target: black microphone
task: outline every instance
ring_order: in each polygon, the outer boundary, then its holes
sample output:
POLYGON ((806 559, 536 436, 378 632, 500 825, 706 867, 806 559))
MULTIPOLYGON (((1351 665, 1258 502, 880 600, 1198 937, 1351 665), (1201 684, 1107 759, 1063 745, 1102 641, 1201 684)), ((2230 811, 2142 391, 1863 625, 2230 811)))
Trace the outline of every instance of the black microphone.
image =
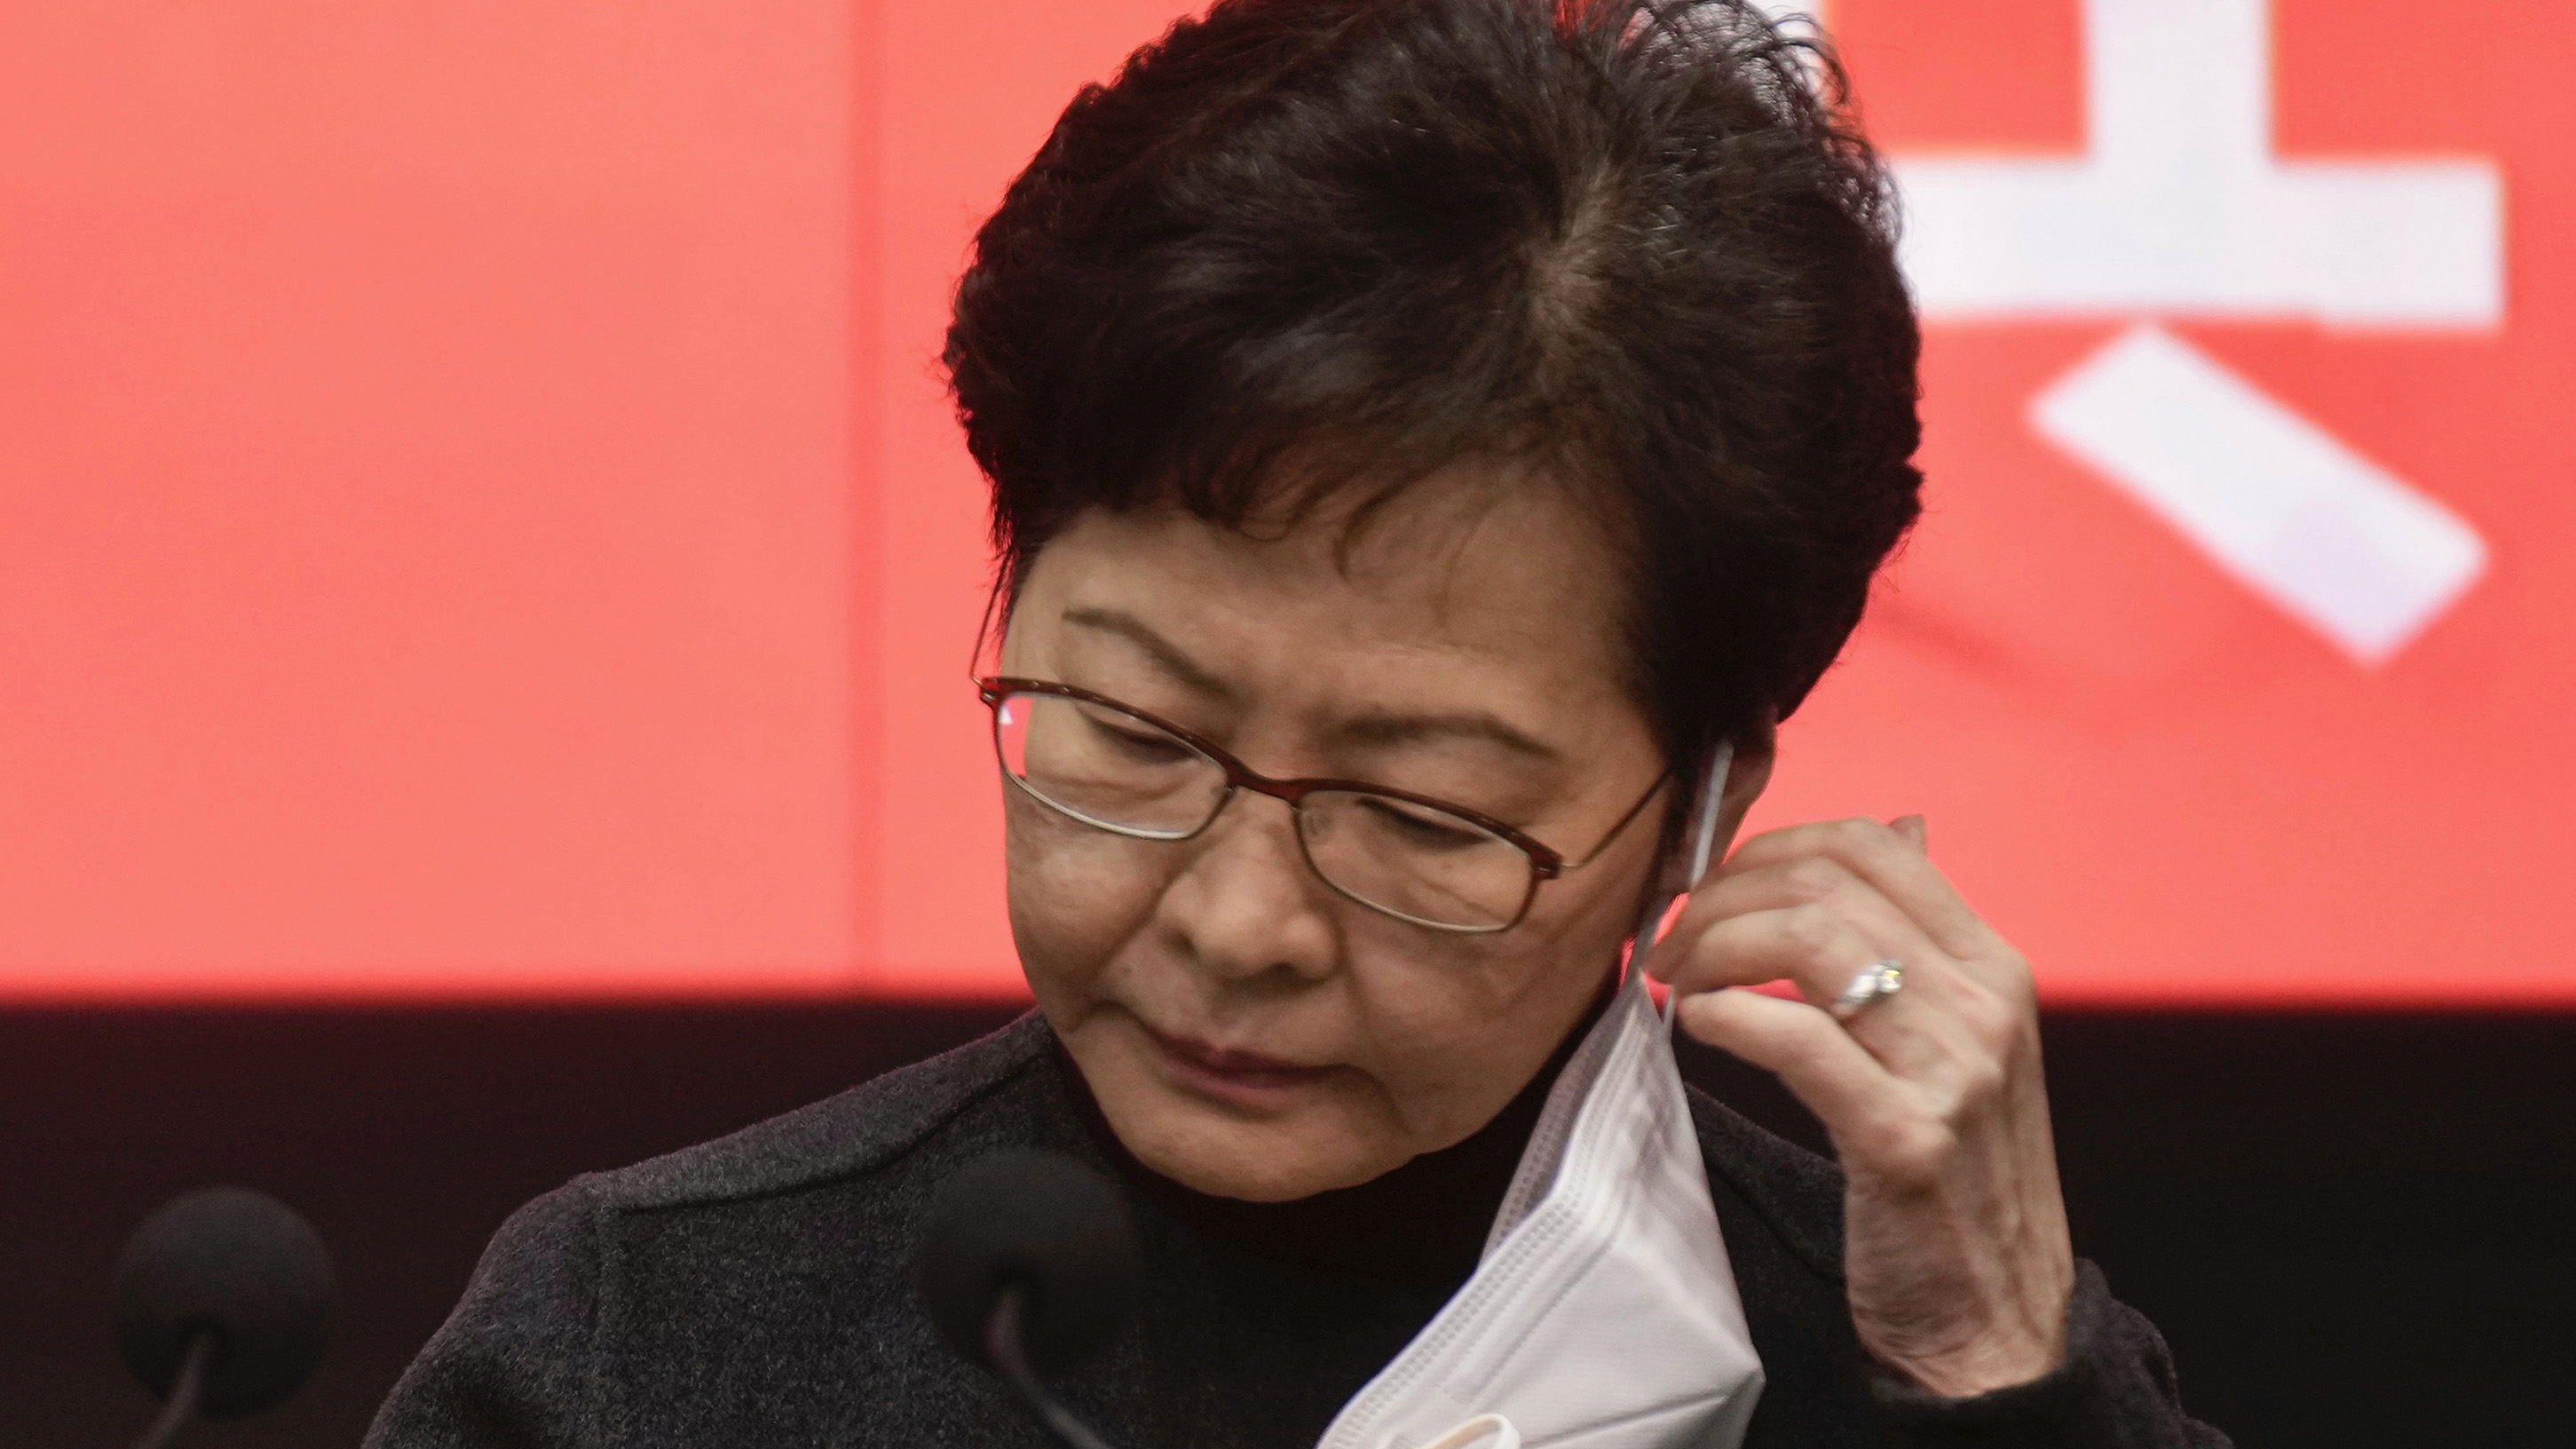
POLYGON ((915 1269, 922 1305, 942 1338, 961 1357, 998 1374, 1055 1442, 1069 1449, 1109 1449, 1052 1394, 1041 1377, 1073 1367, 1094 1352, 1134 1311, 1140 1256, 1124 1202, 1112 1183, 1069 1156, 1016 1148, 985 1156, 957 1172, 941 1187, 930 1210, 915 1269))
POLYGON ((129 1239, 116 1268, 112 1294, 117 1334, 126 1363, 165 1405, 135 1449, 160 1449, 199 1413, 216 1420, 254 1415, 286 1399, 307 1380, 323 1353, 337 1284, 329 1254, 311 1225, 282 1201, 247 1188, 220 1186, 185 1192, 151 1214, 129 1239))

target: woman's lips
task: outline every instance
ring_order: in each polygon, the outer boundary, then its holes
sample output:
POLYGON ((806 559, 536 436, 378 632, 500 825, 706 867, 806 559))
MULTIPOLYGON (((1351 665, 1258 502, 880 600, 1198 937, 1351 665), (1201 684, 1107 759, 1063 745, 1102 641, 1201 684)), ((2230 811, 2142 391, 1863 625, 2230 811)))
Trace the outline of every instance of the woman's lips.
POLYGON ((1244 1051, 1219 1048, 1191 1038, 1168 1036, 1147 1026, 1146 1031, 1168 1071, 1188 1087, 1209 1096, 1250 1105, 1275 1103, 1286 1095, 1317 1082, 1329 1073, 1329 1068, 1300 1065, 1244 1051))

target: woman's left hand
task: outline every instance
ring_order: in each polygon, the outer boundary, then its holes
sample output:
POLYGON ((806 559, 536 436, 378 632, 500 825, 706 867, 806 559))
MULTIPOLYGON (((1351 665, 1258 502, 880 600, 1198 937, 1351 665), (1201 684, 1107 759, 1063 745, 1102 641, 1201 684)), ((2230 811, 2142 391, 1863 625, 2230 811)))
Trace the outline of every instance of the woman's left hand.
POLYGON ((1847 1180, 1846 1268, 1849 1300, 1862 1345, 1931 1393, 1958 1398, 2030 1381, 2061 1363, 2073 1265, 2042 1080, 2035 993, 2027 962, 1971 910, 1926 856, 1920 817, 1885 825, 1862 819, 1778 829, 1748 841, 1698 885, 1675 928, 1652 951, 1647 970, 1683 995, 1678 1020, 1695 1037, 1779 1074, 1830 1131, 1847 1180), (1902 965, 1901 989, 1839 1021, 1827 1009, 1863 970, 1886 959, 1902 965), (1722 989, 1778 980, 1793 982, 1804 1001, 1722 989))

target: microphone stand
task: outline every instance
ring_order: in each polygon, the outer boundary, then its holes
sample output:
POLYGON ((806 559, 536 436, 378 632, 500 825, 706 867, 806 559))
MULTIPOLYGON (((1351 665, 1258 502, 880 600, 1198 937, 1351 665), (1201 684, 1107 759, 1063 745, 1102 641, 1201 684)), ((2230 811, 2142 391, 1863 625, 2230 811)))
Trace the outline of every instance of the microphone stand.
POLYGON ((135 1444, 133 1449, 164 1449, 197 1414, 205 1384, 221 1336, 211 1327, 198 1327, 189 1334, 178 1373, 161 1412, 135 1444))
POLYGON ((1013 1283, 1004 1287, 987 1323, 986 1346, 993 1365, 1031 1414, 1062 1449, 1112 1449, 1107 1443, 1083 1424, 1049 1392, 1028 1363, 1023 1340, 1023 1285, 1013 1283))

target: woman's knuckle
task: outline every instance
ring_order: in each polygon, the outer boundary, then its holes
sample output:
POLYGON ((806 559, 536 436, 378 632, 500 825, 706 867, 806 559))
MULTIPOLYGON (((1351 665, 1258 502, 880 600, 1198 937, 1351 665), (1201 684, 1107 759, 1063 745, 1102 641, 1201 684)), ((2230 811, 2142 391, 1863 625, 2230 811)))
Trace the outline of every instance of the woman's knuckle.
POLYGON ((2012 1002, 1995 992, 1971 982, 1963 984, 1954 1007, 1955 1016, 1971 1040, 1989 1053, 1999 1053, 2009 1048, 2018 1033, 2021 1015, 2012 1002))
POLYGON ((1795 898, 1806 903, 1818 903, 1832 898, 1842 889, 1849 877, 1848 872, 1836 862, 1821 856, 1806 856, 1791 864, 1784 874, 1784 883, 1795 898))
POLYGON ((1956 1098, 1949 1113, 1954 1120, 1963 1119, 1987 1108, 2003 1097, 2009 1081, 2009 1072, 2000 1055, 1981 1053, 1970 1056, 1960 1064, 1956 1098))
POLYGON ((1886 1122, 1880 1127, 1871 1157, 1873 1168, 1881 1175, 1903 1186, 1926 1186, 1939 1178, 1956 1152, 1957 1137, 1944 1122, 1907 1116, 1886 1122))
POLYGON ((1811 902, 1785 912, 1781 922, 1783 935, 1792 951, 1804 959, 1820 959, 1829 953, 1840 940, 1844 929, 1838 917, 1820 903, 1811 902))
POLYGON ((2035 977, 2027 961, 2018 954, 2007 950, 1998 956, 1990 978, 1998 994, 2018 1019, 2035 1015, 2038 1001, 2035 977))
POLYGON ((1782 1075, 1793 1079, 1830 1071, 1834 1060, 1829 1039, 1823 1031, 1811 1027, 1788 1032, 1781 1048, 1779 1069, 1782 1075))
POLYGON ((1834 827, 1840 848, 1852 858, 1863 860, 1887 855, 1891 851, 1906 847, 1902 837, 1884 822, 1860 815, 1836 822, 1834 827))

